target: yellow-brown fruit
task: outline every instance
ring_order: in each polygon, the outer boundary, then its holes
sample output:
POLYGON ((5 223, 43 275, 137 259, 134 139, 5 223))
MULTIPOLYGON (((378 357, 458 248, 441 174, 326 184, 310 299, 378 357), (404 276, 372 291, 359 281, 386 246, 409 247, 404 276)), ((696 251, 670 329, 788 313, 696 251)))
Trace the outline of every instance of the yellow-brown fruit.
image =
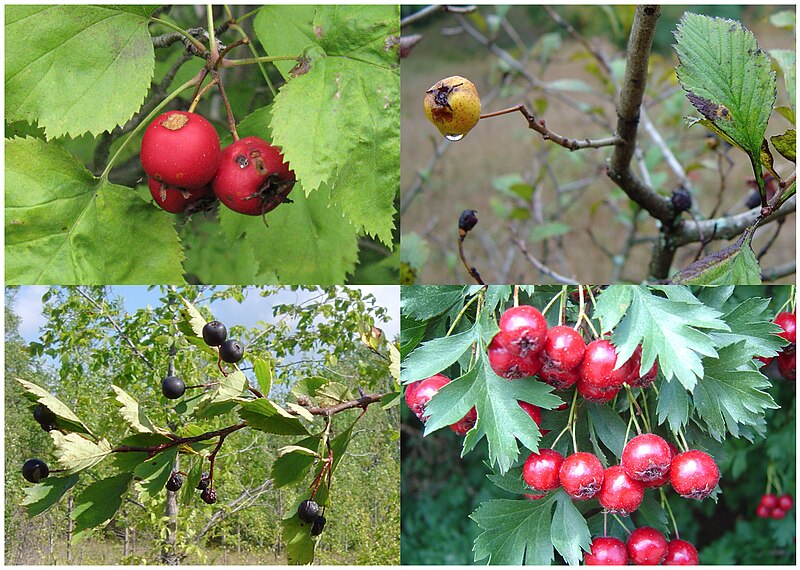
POLYGON ((461 76, 452 76, 437 82, 426 92, 424 100, 424 107, 427 118, 435 125, 442 135, 451 140, 459 140, 475 126, 480 118, 481 106, 480 98, 473 83, 461 76))

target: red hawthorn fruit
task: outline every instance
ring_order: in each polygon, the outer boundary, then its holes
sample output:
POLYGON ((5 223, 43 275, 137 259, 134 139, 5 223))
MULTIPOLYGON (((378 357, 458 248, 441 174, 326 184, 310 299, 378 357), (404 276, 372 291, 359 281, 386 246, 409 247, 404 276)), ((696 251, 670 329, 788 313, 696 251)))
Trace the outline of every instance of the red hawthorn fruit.
POLYGON ((645 433, 632 438, 626 445, 623 451, 621 462, 626 474, 633 479, 644 482, 650 482, 664 477, 668 473, 672 460, 672 453, 666 441, 657 435, 650 433, 645 433))
POLYGON ((668 549, 668 543, 664 535, 657 530, 651 527, 646 526, 635 529, 628 538, 627 545, 628 554, 631 561, 636 565, 660 565, 667 555, 668 549))
POLYGON ((604 472, 601 462, 595 455, 585 452, 577 452, 567 457, 562 464, 558 474, 561 484, 565 491, 571 498, 579 500, 587 500, 596 496, 600 491, 603 482, 604 472))
POLYGON ((624 364, 615 370, 617 359, 616 350, 613 344, 607 339, 598 339, 588 344, 579 371, 581 379, 590 386, 596 389, 605 391, 619 389, 632 376, 632 363, 630 359, 624 364))
POLYGON ((679 539, 674 539, 668 543, 666 556, 663 561, 662 565, 699 565, 699 557, 696 548, 689 542, 679 539))
MULTIPOLYGON (((524 401, 518 400, 518 403, 523 410, 527 413, 536 424, 536 425, 540 427, 542 419, 541 414, 541 410, 539 407, 524 401)), ((540 429, 541 436, 543 436, 550 432, 550 430, 544 430, 540 429)))
POLYGON ((795 313, 783 312, 776 315, 774 322, 782 328, 783 332, 779 333, 780 336, 792 344, 796 344, 796 317, 795 313))
POLYGON ((540 449, 538 453, 531 453, 524 464, 522 473, 524 482, 532 489, 541 492, 554 490, 560 486, 559 470, 564 460, 563 456, 557 451, 550 449, 540 449))
POLYGON ((584 563, 587 565, 611 565, 622 566, 627 565, 628 559, 628 554, 626 546, 621 540, 613 537, 598 537, 593 540, 591 546, 591 551, 584 554, 584 563))
POLYGON ((642 483, 627 476, 622 466, 618 465, 605 469, 603 483, 598 497, 601 505, 609 512, 626 516, 638 509, 644 497, 644 487, 642 483))
POLYGON ((547 330, 544 348, 543 357, 544 366, 568 370, 574 369, 579 366, 583 358, 586 346, 583 337, 576 331, 572 328, 567 326, 556 326, 547 330))
POLYGON ((520 305, 506 310, 502 315, 499 322, 500 336, 499 342, 510 352, 514 355, 524 357, 531 353, 538 355, 544 347, 547 329, 547 322, 539 310, 529 305, 520 305))
POLYGON ((148 177, 148 187, 151 195, 156 204, 162 209, 170 213, 177 214, 185 212, 189 206, 198 202, 203 199, 214 200, 214 195, 209 185, 194 189, 184 189, 178 188, 161 183, 154 179, 148 177))
POLYGON ((427 420, 425 413, 425 407, 430 400, 440 389, 451 381, 448 377, 442 374, 437 374, 428 378, 411 384, 407 386, 405 396, 406 402, 409 408, 423 423, 427 420))
POLYGON ((679 454, 673 458, 670 473, 671 483, 676 492, 686 498, 701 500, 709 496, 716 486, 720 478, 720 471, 712 457, 706 453, 698 450, 690 450, 679 454))
POLYGON ((533 353, 528 353, 526 357, 515 356, 506 347, 502 345, 498 339, 499 333, 489 344, 487 353, 490 365, 497 375, 510 380, 533 376, 538 373, 541 368, 541 361, 538 355, 533 353))

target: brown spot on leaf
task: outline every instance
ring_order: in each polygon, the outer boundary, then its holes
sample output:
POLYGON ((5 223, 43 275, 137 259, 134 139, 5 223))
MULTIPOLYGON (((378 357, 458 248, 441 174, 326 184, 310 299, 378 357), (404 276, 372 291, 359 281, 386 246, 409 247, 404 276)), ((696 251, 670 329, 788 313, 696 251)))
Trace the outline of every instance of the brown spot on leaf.
POLYGON ((302 56, 297 60, 297 64, 290 70, 290 76, 294 78, 307 73, 311 68, 311 62, 306 56, 302 56))
POLYGON ((721 120, 731 120, 730 110, 724 105, 718 105, 700 96, 690 92, 687 92, 687 97, 693 105, 702 115, 716 124, 721 120))

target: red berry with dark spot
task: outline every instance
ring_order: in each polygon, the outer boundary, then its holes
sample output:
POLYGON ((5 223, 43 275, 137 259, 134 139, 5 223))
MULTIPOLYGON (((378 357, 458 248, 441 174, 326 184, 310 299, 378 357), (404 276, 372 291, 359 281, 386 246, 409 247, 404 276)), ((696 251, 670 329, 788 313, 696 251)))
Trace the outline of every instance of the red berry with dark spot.
POLYGON ((778 498, 778 507, 785 511, 791 510, 793 506, 793 497, 789 494, 785 494, 778 498))
POLYGON ((664 558, 663 565, 699 565, 699 557, 696 548, 689 542, 679 539, 675 539, 668 542, 666 558, 664 558))
POLYGON ((601 463, 595 455, 585 452, 577 452, 567 457, 562 464, 559 473, 560 482, 566 493, 573 499, 582 500, 591 499, 599 493, 604 479, 604 471, 601 463))
POLYGON ((640 375, 642 348, 639 344, 631 358, 631 376, 628 382, 631 387, 645 388, 650 385, 656 379, 658 371, 658 359, 655 360, 649 371, 642 375, 640 375))
POLYGON ((774 320, 775 324, 779 325, 783 330, 779 335, 791 343, 796 343, 796 317, 795 313, 783 312, 777 315, 774 320))
POLYGON ((477 412, 474 406, 461 420, 449 426, 452 431, 459 435, 463 436, 475 426, 477 419, 477 412))
POLYGON ((586 400, 598 403, 606 403, 614 399, 620 388, 604 389, 598 388, 585 382, 582 378, 579 378, 577 384, 577 391, 586 400))
POLYGON ((541 360, 537 354, 531 353, 523 357, 514 354, 501 344, 497 337, 501 336, 498 333, 488 346, 488 357, 490 365, 497 375, 510 380, 533 376, 538 373, 541 368, 541 360))
POLYGON ((405 400, 410 410, 424 423, 427 419, 425 412, 425 407, 430 400, 440 389, 451 381, 449 378, 442 374, 437 374, 422 380, 411 384, 406 387, 405 400))
POLYGON ((507 309, 500 318, 499 324, 501 337, 500 342, 508 351, 517 356, 524 357, 531 353, 538 354, 543 350, 547 331, 547 322, 539 310, 529 305, 522 305, 507 309))
POLYGON ((628 560, 628 554, 626 546, 621 540, 613 537, 598 537, 593 540, 591 546, 591 550, 583 556, 585 565, 610 565, 623 566, 627 564, 628 560))
MULTIPOLYGON (((542 419, 541 414, 541 410, 539 407, 524 401, 518 400, 518 403, 523 410, 527 413, 536 424, 538 426, 542 425, 541 424, 542 419)), ((545 435, 551 431, 549 430, 540 430, 541 435, 545 435)))
POLYGON ((554 367, 564 369, 575 369, 582 361, 586 346, 583 337, 576 331, 570 327, 564 326, 555 326, 547 331, 544 348, 543 359, 546 367, 548 363, 554 367))
POLYGON ((151 195, 157 206, 169 213, 178 214, 186 212, 191 205, 204 200, 212 201, 215 197, 209 185, 194 189, 182 189, 159 182, 152 178, 148 178, 148 185, 151 195))
POLYGON ((635 529, 631 534, 627 541, 627 548, 629 557, 632 562, 637 565, 660 565, 667 555, 668 543, 663 534, 651 527, 646 526, 635 529))
MULTIPOLYGON (((662 486, 670 482, 670 469, 667 469, 663 476, 653 480, 643 483, 646 488, 654 488, 662 486)), ((666 443, 670 451, 670 466, 672 460, 677 454, 677 449, 672 443, 666 443)))
POLYGON ((690 450, 680 454, 673 459, 670 472, 671 483, 676 492, 686 498, 703 499, 709 496, 716 486, 720 478, 720 472, 713 458, 706 453, 698 450, 690 450))
POLYGON ((633 479, 644 482, 648 482, 662 478, 669 471, 672 460, 672 454, 667 443, 663 438, 651 433, 637 435, 627 443, 623 451, 621 462, 626 474, 633 479))
POLYGON ((170 186, 188 189, 206 186, 214 177, 220 164, 221 155, 219 138, 212 124, 200 115, 181 111, 168 111, 155 119, 145 130, 142 141, 140 158, 144 170, 149 177, 170 186))
POLYGON ((540 449, 538 453, 531 453, 524 464, 522 473, 525 483, 534 490, 541 491, 549 491, 560 487, 559 470, 564 461, 563 456, 558 452, 551 449, 540 449))
POLYGON ((639 508, 644 496, 644 487, 642 483, 627 476, 622 466, 617 465, 607 468, 604 473, 603 483, 598 497, 601 505, 609 512, 626 516, 639 508))
POLYGON ((272 210, 282 203, 289 202, 287 197, 295 185, 295 174, 285 162, 279 148, 273 146, 260 138, 251 136, 236 141, 223 150, 220 165, 212 184, 212 189, 223 205, 237 212, 249 215, 262 215, 272 210))
POLYGON ((576 384, 579 380, 579 376, 577 368, 571 369, 564 369, 554 366, 550 363, 545 363, 539 373, 539 378, 546 383, 552 386, 558 390, 565 390, 576 384))

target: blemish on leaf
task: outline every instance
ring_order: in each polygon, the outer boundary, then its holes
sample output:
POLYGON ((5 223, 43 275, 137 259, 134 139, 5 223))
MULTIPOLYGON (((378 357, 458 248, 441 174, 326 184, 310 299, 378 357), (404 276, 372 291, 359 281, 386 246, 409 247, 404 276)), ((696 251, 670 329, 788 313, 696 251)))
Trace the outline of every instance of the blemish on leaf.
POLYGON ((307 73, 311 68, 311 60, 304 56, 302 56, 297 60, 297 64, 289 71, 290 76, 294 78, 307 73))
POLYGON ((322 38, 323 32, 323 28, 320 26, 315 26, 314 28, 314 32, 315 36, 319 39, 322 38))
POLYGON ((725 120, 731 120, 730 110, 724 105, 718 105, 702 97, 688 91, 687 97, 695 108, 705 117, 715 123, 719 122, 720 119, 725 120))

